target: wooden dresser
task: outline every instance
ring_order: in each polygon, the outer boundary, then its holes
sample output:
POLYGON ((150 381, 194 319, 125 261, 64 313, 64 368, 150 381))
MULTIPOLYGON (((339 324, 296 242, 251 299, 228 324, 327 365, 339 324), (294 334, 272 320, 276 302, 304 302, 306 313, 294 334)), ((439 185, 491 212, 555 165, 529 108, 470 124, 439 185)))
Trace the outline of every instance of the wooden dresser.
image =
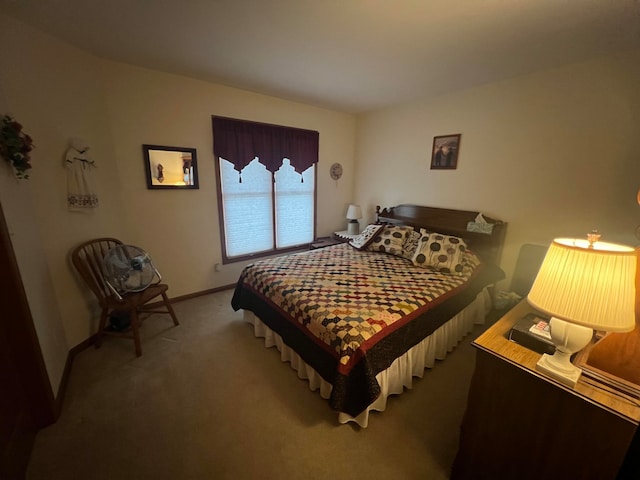
POLYGON ((508 334, 515 321, 534 310, 523 300, 472 343, 477 348, 476 365, 470 387, 467 409, 461 427, 459 447, 452 471, 452 479, 598 479, 640 479, 640 405, 589 383, 582 377, 575 389, 569 388, 537 372, 535 366, 541 355, 508 340, 508 334))

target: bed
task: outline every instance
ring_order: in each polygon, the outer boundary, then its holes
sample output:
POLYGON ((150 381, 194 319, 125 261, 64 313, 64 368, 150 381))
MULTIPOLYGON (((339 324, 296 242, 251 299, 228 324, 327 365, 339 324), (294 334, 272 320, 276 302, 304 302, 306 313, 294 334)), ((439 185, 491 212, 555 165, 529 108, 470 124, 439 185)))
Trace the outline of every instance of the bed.
POLYGON ((507 224, 487 216, 479 222, 478 212, 409 205, 400 205, 392 208, 376 209, 376 221, 365 228, 359 237, 339 245, 257 261, 244 269, 237 283, 232 300, 234 310, 243 310, 246 320, 253 324, 255 335, 264 338, 266 347, 276 346, 285 360, 335 409, 340 423, 355 422, 362 427, 368 426, 369 412, 385 410, 388 396, 410 388, 414 377, 421 377, 426 367, 433 367, 436 359, 442 360, 475 325, 482 322, 491 305, 490 287, 505 276, 498 266, 507 224))

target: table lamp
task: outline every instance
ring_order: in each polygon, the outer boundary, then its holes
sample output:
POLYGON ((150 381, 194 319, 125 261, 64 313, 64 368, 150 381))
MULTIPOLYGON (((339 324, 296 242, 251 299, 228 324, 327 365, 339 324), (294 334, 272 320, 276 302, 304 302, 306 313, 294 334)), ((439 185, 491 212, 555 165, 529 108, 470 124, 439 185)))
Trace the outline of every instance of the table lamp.
POLYGON ((582 371, 571 363, 571 356, 588 345, 592 338, 594 329, 610 332, 627 332, 635 329, 635 289, 636 255, 632 247, 598 241, 599 235, 590 234, 588 240, 560 238, 554 240, 549 248, 527 298, 528 302, 536 309, 550 316, 550 334, 556 349, 553 355, 544 354, 535 368, 563 384, 574 388, 582 371))
POLYGON ((362 213, 360 205, 355 205, 351 204, 348 208, 346 217, 349 221, 347 231, 348 235, 359 235, 359 226, 358 219, 362 218, 362 213))

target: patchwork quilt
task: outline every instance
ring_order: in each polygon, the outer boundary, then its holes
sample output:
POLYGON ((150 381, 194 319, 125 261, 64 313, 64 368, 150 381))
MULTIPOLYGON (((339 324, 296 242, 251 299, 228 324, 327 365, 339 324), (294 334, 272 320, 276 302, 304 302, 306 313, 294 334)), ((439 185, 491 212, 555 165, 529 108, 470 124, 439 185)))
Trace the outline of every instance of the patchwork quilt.
POLYGON ((335 409, 355 416, 365 409, 381 392, 374 375, 390 366, 393 360, 418 343, 469 304, 484 287, 504 277, 503 271, 494 266, 483 264, 469 251, 463 275, 448 275, 415 266, 405 258, 384 253, 357 250, 346 244, 254 262, 244 269, 238 281, 232 302, 232 308, 251 310, 270 328, 279 334, 287 345, 294 350, 327 381, 334 386, 329 404, 335 409))

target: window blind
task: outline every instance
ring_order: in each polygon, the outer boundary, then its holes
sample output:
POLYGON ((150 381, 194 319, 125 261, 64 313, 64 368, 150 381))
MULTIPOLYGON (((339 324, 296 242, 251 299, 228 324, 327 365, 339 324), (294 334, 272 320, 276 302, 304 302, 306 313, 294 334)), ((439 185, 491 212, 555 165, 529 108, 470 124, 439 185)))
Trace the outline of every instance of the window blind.
POLYGON ((231 261, 235 257, 265 254, 313 242, 315 231, 315 165, 318 160, 318 132, 213 116, 212 120, 215 158, 219 165, 219 182, 221 229, 224 249, 222 261, 231 261))

